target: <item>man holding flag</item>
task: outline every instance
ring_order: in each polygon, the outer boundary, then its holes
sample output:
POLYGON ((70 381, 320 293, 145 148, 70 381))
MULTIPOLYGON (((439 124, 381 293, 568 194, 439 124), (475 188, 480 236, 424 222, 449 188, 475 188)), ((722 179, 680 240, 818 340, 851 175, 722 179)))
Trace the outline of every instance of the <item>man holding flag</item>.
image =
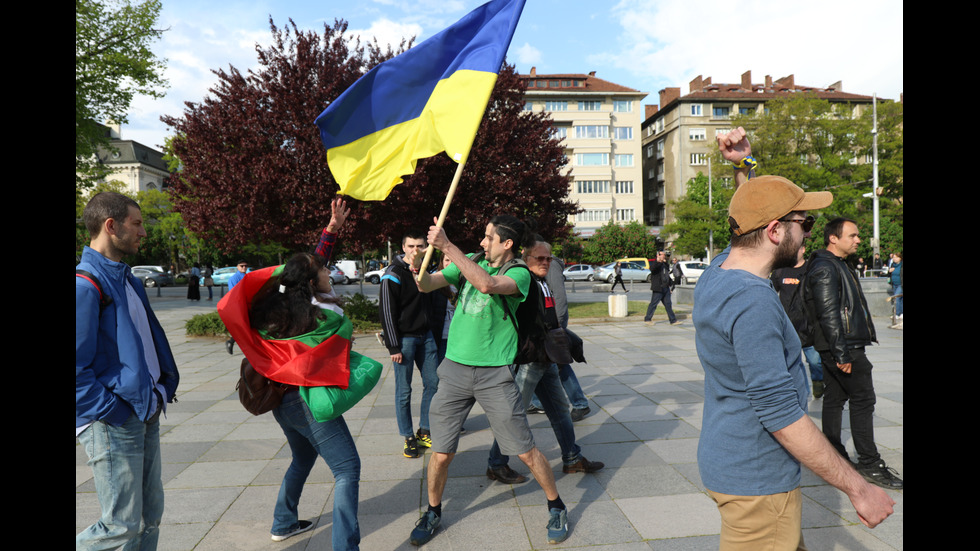
POLYGON ((515 251, 534 242, 523 222, 511 216, 501 215, 493 218, 488 225, 481 245, 485 254, 478 264, 449 241, 443 229, 437 226, 429 227, 428 242, 447 256, 453 262, 447 268, 431 275, 419 269, 421 262, 417 250, 405 256, 405 261, 420 277, 418 284, 422 292, 430 292, 449 285, 459 288, 459 300, 450 328, 446 358, 438 369, 440 384, 431 404, 432 452, 428 468, 428 509, 421 517, 411 535, 411 544, 421 545, 430 540, 441 522, 443 494, 448 477, 448 468, 455 455, 462 425, 474 403, 479 402, 485 412, 500 450, 506 455, 517 455, 528 467, 542 488, 548 501, 549 521, 547 525, 549 543, 562 542, 568 535, 567 511, 559 495, 550 463, 536 447, 527 420, 523 400, 510 368, 517 354, 518 334, 510 315, 527 296, 531 281, 530 272, 524 267, 514 267, 502 273, 501 268, 517 255, 515 251))
MULTIPOLYGON (((509 370, 517 351, 517 332, 508 317, 502 315, 504 300, 515 306, 525 299, 531 276, 525 268, 503 275, 496 275, 503 263, 514 257, 527 231, 518 219, 505 216, 506 224, 489 223, 483 244, 488 256, 477 265, 447 240, 442 225, 526 0, 492 0, 469 13, 456 23, 404 53, 373 68, 331 103, 316 120, 327 154, 328 165, 343 194, 361 200, 384 200, 403 176, 413 174, 418 160, 444 152, 459 164, 436 225, 430 231, 428 241, 454 261, 452 265, 431 277, 422 269, 418 287, 426 292, 456 283, 461 297, 450 330, 445 371, 460 376, 440 387, 430 406, 433 456, 429 464, 428 483, 429 507, 412 531, 411 542, 420 546, 431 539, 440 522, 442 495, 462 423, 472 404, 479 398, 504 453, 521 457, 545 491, 551 518, 548 524, 548 540, 556 543, 567 538, 567 517, 548 462, 533 443, 519 392, 509 370), (479 389, 459 385, 466 373, 481 380, 479 389), (500 334, 495 339, 485 338, 484 330, 500 334)), ((423 261, 416 252, 406 256, 405 262, 416 270, 429 262, 433 248, 429 248, 423 261)))

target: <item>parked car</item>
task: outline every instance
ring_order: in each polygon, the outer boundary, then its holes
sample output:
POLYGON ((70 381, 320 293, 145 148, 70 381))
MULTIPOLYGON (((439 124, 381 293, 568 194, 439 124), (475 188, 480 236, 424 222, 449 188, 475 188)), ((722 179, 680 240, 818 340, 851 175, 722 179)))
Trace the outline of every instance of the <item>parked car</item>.
MULTIPOLYGON (((621 267, 623 281, 650 281, 651 274, 650 270, 645 268, 637 261, 631 261, 629 262, 622 262, 621 267)), ((615 280, 615 269, 616 261, 600 267, 596 273, 595 278, 601 280, 611 283, 615 280)))
POLYGON ((339 268, 335 265, 328 266, 331 273, 330 275, 332 284, 345 283, 345 273, 339 268))
POLYGON ((365 281, 374 284, 378 284, 386 269, 383 268, 366 273, 364 277, 365 281))
POLYGON ((174 277, 161 266, 144 265, 132 266, 133 273, 144 282, 144 286, 150 287, 159 286, 167 286, 175 284, 174 277), (147 276, 150 276, 151 281, 148 285, 146 281, 147 276), (135 272, 140 269, 142 277, 135 272))
POLYGON ((701 274, 710 266, 708 264, 698 261, 682 261, 678 262, 682 273, 682 277, 680 283, 696 283, 701 274))
POLYGON ((568 267, 562 272, 566 281, 571 280, 575 281, 578 280, 595 281, 595 270, 591 265, 585 264, 574 264, 568 267))
POLYGON ((132 271, 133 275, 139 279, 143 283, 144 287, 162 287, 175 284, 173 278, 168 272, 151 270, 146 267, 140 267, 138 268, 133 268, 132 271))
POLYGON ((363 272, 363 268, 360 260, 341 260, 336 261, 336 265, 344 274, 343 284, 348 284, 361 279, 363 272))
POLYGON ((237 267, 232 266, 230 267, 226 267, 215 269, 212 278, 214 286, 228 285, 228 281, 237 271, 237 267))
POLYGON ((630 257, 626 258, 621 258, 616 261, 620 262, 624 264, 630 262, 634 262, 638 264, 643 268, 649 270, 650 268, 650 264, 656 261, 656 257, 651 259, 640 257, 630 257))

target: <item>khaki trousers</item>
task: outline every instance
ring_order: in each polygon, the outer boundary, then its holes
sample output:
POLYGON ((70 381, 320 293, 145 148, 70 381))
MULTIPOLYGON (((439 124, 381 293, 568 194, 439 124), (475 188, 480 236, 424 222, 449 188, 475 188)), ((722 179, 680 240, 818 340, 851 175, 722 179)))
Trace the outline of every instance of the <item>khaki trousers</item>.
POLYGON ((707 490, 710 496, 717 504, 722 520, 720 551, 807 551, 802 534, 802 496, 800 488, 791 491, 772 495, 752 496, 738 496, 719 493, 707 490))

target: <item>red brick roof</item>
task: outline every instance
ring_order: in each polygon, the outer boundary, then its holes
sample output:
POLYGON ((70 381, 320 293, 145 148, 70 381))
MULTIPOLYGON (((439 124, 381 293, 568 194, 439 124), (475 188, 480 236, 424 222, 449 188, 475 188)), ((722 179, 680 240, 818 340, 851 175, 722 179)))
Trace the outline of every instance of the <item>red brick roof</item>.
POLYGON ((643 92, 607 81, 590 74, 539 74, 525 75, 521 74, 517 76, 528 83, 528 91, 560 90, 564 92, 625 92, 642 94, 643 92), (541 81, 558 81, 558 87, 553 86, 535 87, 531 83, 541 81), (580 86, 563 85, 563 82, 573 82, 579 80, 580 86))

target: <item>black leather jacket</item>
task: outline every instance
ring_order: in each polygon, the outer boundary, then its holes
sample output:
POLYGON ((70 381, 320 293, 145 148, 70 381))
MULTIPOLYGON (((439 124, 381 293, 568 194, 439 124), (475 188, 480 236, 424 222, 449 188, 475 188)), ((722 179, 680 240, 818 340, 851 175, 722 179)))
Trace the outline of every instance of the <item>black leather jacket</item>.
POLYGON ((860 283, 842 259, 827 250, 818 250, 813 254, 805 280, 804 288, 807 313, 813 330, 814 346, 820 352, 829 351, 839 364, 851 363, 850 350, 864 347, 872 342, 877 342, 875 330, 860 283))

